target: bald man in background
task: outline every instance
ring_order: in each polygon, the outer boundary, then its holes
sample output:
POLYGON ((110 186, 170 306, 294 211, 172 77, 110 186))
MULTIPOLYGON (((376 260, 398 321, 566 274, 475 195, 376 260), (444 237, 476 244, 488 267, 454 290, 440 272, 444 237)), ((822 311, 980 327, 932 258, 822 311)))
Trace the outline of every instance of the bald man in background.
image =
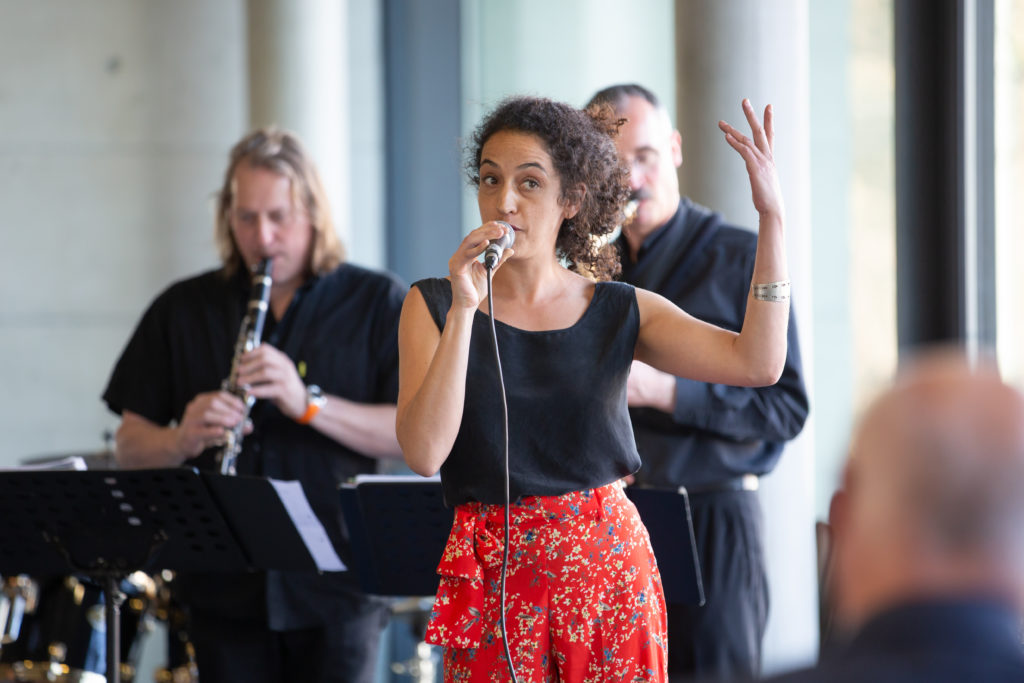
POLYGON ((778 683, 944 681, 1024 682, 1024 652, 1021 637, 1021 602, 1024 585, 1024 395, 1002 382, 993 364, 972 368, 959 351, 930 351, 906 369, 891 388, 870 407, 855 433, 842 487, 832 503, 833 557, 831 583, 836 623, 844 642, 825 654, 817 668, 772 679, 778 683))

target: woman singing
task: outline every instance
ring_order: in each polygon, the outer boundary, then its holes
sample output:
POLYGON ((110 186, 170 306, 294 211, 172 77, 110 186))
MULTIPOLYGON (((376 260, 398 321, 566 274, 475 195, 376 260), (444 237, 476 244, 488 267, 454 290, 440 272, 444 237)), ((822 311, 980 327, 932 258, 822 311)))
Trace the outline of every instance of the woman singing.
POLYGON ((619 480, 640 468, 627 410, 626 379, 634 358, 674 375, 723 384, 754 386, 777 382, 785 359, 789 301, 783 235, 783 206, 772 155, 772 109, 766 107, 763 127, 749 102, 742 103, 752 137, 721 121, 718 126, 746 164, 760 221, 756 263, 742 331, 738 334, 698 321, 657 294, 608 280, 617 265, 612 251, 595 246, 621 222, 628 191, 628 171, 618 160, 613 138, 619 125, 610 108, 584 111, 545 99, 518 96, 504 101, 481 122, 468 149, 467 169, 476 188, 482 225, 469 233, 449 260, 449 277, 416 282, 405 300, 399 331, 400 367, 397 431, 407 464, 423 476, 440 472, 446 502, 455 507, 455 522, 439 567, 441 579, 427 640, 445 646, 445 681, 510 680, 500 624, 500 575, 505 517, 503 406, 490 334, 486 270, 477 257, 511 225, 515 240, 493 270, 493 307, 508 399, 511 511, 505 630, 518 681, 667 681, 664 597, 646 531, 619 480))

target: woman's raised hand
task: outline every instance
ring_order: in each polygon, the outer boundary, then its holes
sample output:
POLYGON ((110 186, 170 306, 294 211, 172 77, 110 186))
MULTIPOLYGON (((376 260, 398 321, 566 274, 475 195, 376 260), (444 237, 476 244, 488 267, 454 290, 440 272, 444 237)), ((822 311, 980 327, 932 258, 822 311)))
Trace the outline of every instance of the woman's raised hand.
POLYGON ((783 214, 783 203, 781 191, 773 156, 774 133, 772 105, 765 106, 763 126, 748 99, 744 99, 742 103, 743 110, 751 129, 750 139, 725 121, 719 121, 719 127, 725 134, 726 141, 744 158, 751 185, 753 204, 760 215, 775 214, 781 218, 783 214))
MULTIPOLYGON (((453 300, 453 307, 477 308, 486 296, 487 288, 487 276, 485 267, 479 260, 480 255, 485 251, 490 241, 502 237, 506 229, 503 224, 491 220, 472 231, 465 237, 449 261, 449 269, 453 300)), ((494 267, 495 273, 513 252, 513 248, 504 249, 501 259, 494 267)))

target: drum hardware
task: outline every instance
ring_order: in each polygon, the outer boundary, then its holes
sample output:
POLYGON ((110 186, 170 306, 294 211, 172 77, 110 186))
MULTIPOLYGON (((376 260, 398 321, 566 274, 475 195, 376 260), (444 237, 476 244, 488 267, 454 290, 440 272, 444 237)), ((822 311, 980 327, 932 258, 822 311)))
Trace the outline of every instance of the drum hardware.
POLYGON ((3 578, 2 588, 0 588, 0 650, 6 645, 14 642, 18 639, 22 623, 25 616, 34 612, 37 604, 39 587, 37 583, 24 575, 3 578))
POLYGON ((24 578, 38 585, 38 596, 34 612, 26 618, 20 633, 7 649, 0 654, 0 679, 22 682, 46 681, 52 683, 110 683, 117 678, 128 683, 135 680, 137 663, 141 654, 141 635, 151 630, 156 590, 153 580, 143 572, 133 572, 111 588, 109 584, 103 589, 76 576, 71 576, 37 582, 24 578), (120 632, 114 661, 120 660, 116 675, 108 682, 106 672, 107 633, 120 632), (107 615, 106 590, 116 590, 113 602, 119 610, 123 607, 123 627, 110 631, 109 625, 113 615, 107 615))
POLYGON ((221 474, 230 475, 236 474, 236 461, 241 449, 245 425, 255 399, 246 389, 237 383, 238 367, 241 356, 260 345, 272 284, 272 259, 266 258, 253 268, 250 297, 246 314, 242 322, 236 341, 230 374, 224 381, 221 388, 233 394, 244 402, 244 417, 234 428, 226 430, 224 446, 218 456, 221 474))
POLYGON ((155 617, 167 626, 167 666, 156 670, 154 674, 154 682, 159 683, 199 683, 199 675, 194 646, 191 642, 188 629, 189 625, 187 610, 175 599, 172 587, 174 572, 165 569, 156 577, 157 593, 157 606, 155 617))
POLYGON ((120 583, 125 596, 121 617, 121 660, 120 665, 121 679, 126 683, 132 683, 135 679, 143 642, 143 636, 153 631, 157 608, 157 582, 143 571, 134 571, 120 583))
POLYGON ((71 576, 61 579, 41 580, 36 610, 25 622, 19 637, 3 655, 0 665, 0 679, 29 683, 39 681, 58 683, 105 683, 105 676, 88 669, 98 668, 87 661, 93 633, 90 622, 95 617, 89 613, 98 596, 98 590, 87 591, 86 584, 71 576), (69 663, 69 654, 74 661, 69 663))
MULTIPOLYGON (((62 643, 53 643, 47 648, 51 658, 48 662, 34 661, 23 661, 14 663, 10 668, 14 676, 12 680, 22 683, 46 682, 51 683, 106 683, 106 679, 103 675, 93 672, 74 669, 64 662, 67 653, 66 646, 62 643)), ((0 668, 0 674, 4 674, 4 669, 0 668)))
POLYGON ((154 682, 159 683, 198 683, 200 679, 197 666, 194 646, 183 632, 176 633, 169 633, 169 640, 168 667, 159 669, 154 672, 154 682), (177 648, 177 653, 173 652, 177 648), (178 660, 177 665, 174 660, 178 660))
POLYGON ((433 683, 437 680, 438 658, 434 648, 428 643, 421 641, 416 644, 416 651, 415 656, 403 662, 395 662, 391 664, 390 668, 393 673, 400 676, 409 676, 419 683, 433 683))
POLYGON ((392 662, 389 669, 398 676, 408 676, 418 683, 435 683, 440 667, 440 650, 424 641, 427 623, 433 607, 433 597, 410 597, 393 601, 390 610, 395 617, 409 622, 413 634, 417 639, 414 656, 401 662, 392 662))

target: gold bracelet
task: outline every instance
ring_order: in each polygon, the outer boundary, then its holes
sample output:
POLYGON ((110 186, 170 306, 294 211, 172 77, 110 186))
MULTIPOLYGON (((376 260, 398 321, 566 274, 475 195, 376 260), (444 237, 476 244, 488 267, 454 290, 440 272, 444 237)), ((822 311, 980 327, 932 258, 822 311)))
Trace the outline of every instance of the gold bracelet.
POLYGON ((789 300, 790 296, 790 280, 759 284, 752 284, 752 292, 753 296, 756 300, 772 302, 784 302, 789 300))

